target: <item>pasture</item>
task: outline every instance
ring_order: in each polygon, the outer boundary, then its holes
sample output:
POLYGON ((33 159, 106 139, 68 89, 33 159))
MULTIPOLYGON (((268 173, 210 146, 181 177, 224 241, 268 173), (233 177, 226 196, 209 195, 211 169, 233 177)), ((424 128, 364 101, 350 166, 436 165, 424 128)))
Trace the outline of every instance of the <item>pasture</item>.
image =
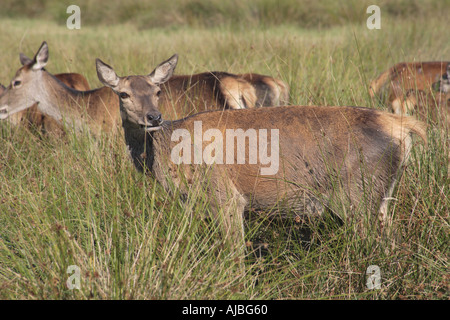
MULTIPOLYGON (((331 212, 313 220, 292 211, 287 219, 268 218, 260 211, 248 211, 245 232, 247 254, 245 258, 221 241, 220 230, 203 214, 209 210, 208 195, 194 188, 187 197, 169 193, 151 178, 136 170, 128 157, 123 137, 104 135, 97 139, 87 130, 78 135, 69 128, 63 137, 42 134, 39 130, 12 126, 6 121, 0 121, 0 299, 449 299, 449 224, 450 204, 449 139, 440 123, 428 129, 428 146, 415 137, 410 159, 392 196, 388 213, 393 219, 395 237, 383 238, 368 218, 374 213, 362 208, 349 221, 341 222, 331 212), (378 266, 381 273, 380 289, 366 287, 370 265, 378 266), (66 282, 71 275, 67 269, 75 264, 80 270, 80 289, 68 289, 66 282)), ((46 68, 50 73, 76 72, 85 76, 91 88, 102 87, 96 72, 96 57, 112 65, 119 76, 149 74, 159 63, 177 53, 179 57, 175 74, 191 74, 209 71, 224 71, 232 73, 259 73, 279 78, 290 85, 290 105, 359 106, 388 110, 383 101, 372 101, 368 89, 370 81, 397 62, 450 60, 447 21, 450 11, 450 1, 349 1, 344 4, 334 1, 215 1, 153 1, 149 3, 112 1, 95 3, 90 1, 38 1, 32 6, 7 0, 0 14, 0 83, 7 86, 20 66, 19 52, 32 57, 44 40, 48 42, 50 55, 46 68), (68 30, 66 7, 75 3, 81 7, 81 30, 68 30), (381 9, 381 30, 368 30, 366 7, 376 3, 381 9)))

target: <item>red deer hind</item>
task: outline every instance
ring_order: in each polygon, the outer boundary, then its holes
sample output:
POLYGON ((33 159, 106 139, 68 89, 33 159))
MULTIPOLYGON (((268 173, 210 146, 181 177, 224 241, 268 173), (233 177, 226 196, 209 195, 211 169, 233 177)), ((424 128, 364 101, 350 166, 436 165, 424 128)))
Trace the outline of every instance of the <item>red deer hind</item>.
POLYGON ((369 92, 372 98, 379 94, 383 88, 387 86, 388 96, 388 100, 393 112, 397 114, 403 114, 407 111, 405 102, 406 94, 412 90, 419 90, 431 95, 437 92, 444 93, 450 92, 450 63, 447 61, 438 61, 434 62, 399 63, 384 72, 376 79, 372 82, 369 88, 369 92))
POLYGON ((403 165, 407 160, 412 142, 410 134, 416 133, 426 140, 426 125, 411 117, 405 117, 368 108, 296 106, 237 110, 225 110, 202 112, 186 118, 174 121, 164 121, 158 105, 161 85, 171 77, 177 60, 173 57, 157 66, 148 76, 131 76, 119 77, 111 67, 100 60, 96 61, 98 78, 103 84, 112 88, 119 95, 122 121, 126 141, 138 168, 147 167, 155 178, 167 189, 173 184, 184 194, 197 187, 205 189, 211 201, 212 215, 223 222, 223 236, 237 247, 243 248, 243 212, 250 207, 263 210, 290 208, 305 214, 320 215, 326 207, 340 215, 347 213, 339 209, 338 201, 344 201, 351 209, 366 207, 368 212, 381 219, 385 224, 389 224, 387 205, 403 165), (203 152, 203 158, 185 152, 196 146, 203 152), (180 158, 180 144, 184 146, 181 163, 180 158), (259 156, 251 158, 257 150, 259 156), (263 168, 276 169, 269 172, 263 168), (255 144, 253 138, 259 139, 255 144))
MULTIPOLYGON (((44 70, 48 62, 49 54, 47 42, 43 42, 33 59, 28 59, 25 65, 18 69, 10 84, 0 97, 0 120, 15 116, 17 121, 23 117, 25 112, 36 104, 36 114, 41 115, 49 122, 53 122, 57 125, 51 127, 62 127, 64 122, 78 131, 88 128, 96 135, 102 132, 114 132, 120 119, 117 97, 110 88, 106 87, 87 91, 78 91, 69 87, 56 77, 44 70)), ((41 116, 29 118, 38 122, 41 116)))
MULTIPOLYGON (((45 71, 45 67, 48 61, 48 44, 44 41, 33 59, 28 58, 22 54, 20 56, 23 67, 20 68, 0 99, 0 120, 8 118, 13 122, 18 123, 25 119, 37 126, 43 126, 47 132, 58 132, 62 130, 63 121, 78 130, 86 126, 96 134, 103 132, 113 132, 116 128, 116 123, 119 116, 119 100, 109 87, 104 87, 88 91, 88 85, 84 78, 75 74, 63 74, 54 76, 45 71)), ((222 72, 209 72, 200 74, 175 76, 163 85, 159 99, 159 106, 167 119, 177 119, 201 111, 213 109, 230 109, 249 108, 287 103, 289 87, 280 80, 267 76, 252 74, 247 74, 240 76, 222 72)))

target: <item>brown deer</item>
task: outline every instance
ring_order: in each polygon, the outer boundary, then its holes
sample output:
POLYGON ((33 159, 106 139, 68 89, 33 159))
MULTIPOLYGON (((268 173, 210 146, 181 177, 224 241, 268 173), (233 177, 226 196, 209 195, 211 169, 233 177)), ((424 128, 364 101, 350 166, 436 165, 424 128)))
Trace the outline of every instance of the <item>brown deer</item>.
MULTIPOLYGON (((110 131, 114 129, 114 123, 118 117, 119 104, 117 99, 110 89, 105 87, 84 92, 81 86, 89 86, 84 78, 64 74, 56 77, 46 72, 44 67, 47 63, 48 57, 48 46, 44 41, 34 59, 27 58, 24 54, 20 54, 20 59, 23 66, 17 72, 5 94, 0 100, 0 119, 10 118, 14 123, 18 123, 24 118, 35 125, 44 125, 46 131, 58 132, 62 130, 62 117, 67 118, 67 122, 78 127, 84 123, 98 132, 102 130, 110 131), (35 58, 41 57, 42 65, 35 58), (104 113, 100 109, 106 108, 108 112, 104 113), (68 88, 77 86, 75 90, 68 88)), ((167 119, 173 119, 180 118, 199 111, 227 108, 231 109, 248 108, 273 104, 287 103, 288 97, 288 86, 280 80, 267 76, 252 74, 247 74, 240 76, 222 72, 210 72, 190 76, 186 75, 174 76, 163 88, 160 98, 161 109, 167 119)))
POLYGON ((274 78, 269 76, 252 73, 238 75, 247 81, 252 84, 255 89, 257 98, 255 106, 256 107, 281 106, 289 104, 289 87, 286 83, 279 79, 274 78))
MULTIPOLYGON (((27 126, 34 126, 38 128, 45 133, 51 133, 57 135, 63 134, 63 128, 57 121, 52 118, 47 116, 38 110, 37 103, 36 103, 29 108, 22 111, 14 114, 9 118, 11 123, 18 125, 19 123, 23 123, 27 126)), ((87 91, 91 89, 85 77, 80 74, 76 73, 62 73, 53 75, 64 84, 69 87, 79 91, 87 91)))
MULTIPOLYGON (((63 134, 62 126, 58 124, 56 120, 47 116, 39 111, 37 107, 37 102, 33 106, 20 112, 14 114, 9 118, 10 122, 16 125, 22 122, 23 123, 28 126, 32 125, 37 127, 44 132, 55 134, 63 134)), ((79 91, 87 91, 91 89, 85 77, 77 73, 62 73, 54 75, 54 76, 67 86, 79 91)), ((20 60, 23 66, 29 64, 33 61, 22 53, 20 53, 20 60)))
MULTIPOLYGON (((120 119, 117 96, 107 87, 86 91, 78 91, 69 87, 56 77, 44 70, 49 56, 47 43, 43 42, 33 59, 29 59, 16 73, 10 84, 0 97, 0 120, 13 116, 26 110, 37 104, 36 111, 39 116, 30 118, 32 121, 42 119, 42 115, 49 122, 56 122, 55 127, 52 123, 51 128, 62 126, 64 122, 79 131, 85 127, 90 129, 96 136, 102 132, 112 132, 117 129, 120 119)), ((16 120, 21 118, 24 114, 19 114, 16 120)))
MULTIPOLYGON (((285 105, 289 103, 289 86, 281 80, 269 76, 254 73, 238 74, 233 74, 225 72, 213 71, 190 75, 173 75, 167 82, 163 84, 159 102, 160 108, 166 119, 176 119, 190 115, 198 112, 219 109, 237 109, 285 105)), ((20 57, 23 66, 31 61, 22 53, 20 57)), ((77 82, 83 79, 76 79, 77 82)), ((68 81, 72 81, 69 77, 68 81)))
POLYGON ((410 133, 416 133, 426 141, 426 125, 412 117, 401 116, 373 109, 347 106, 336 107, 297 106, 258 108, 254 109, 208 111, 175 121, 163 121, 158 105, 158 97, 161 91, 160 86, 171 78, 176 62, 173 57, 157 66, 148 76, 134 76, 118 77, 112 67, 97 59, 96 63, 99 80, 118 94, 125 137, 136 165, 139 169, 148 168, 152 176, 168 190, 174 185, 184 194, 195 188, 202 188, 210 195, 212 215, 222 222, 224 236, 239 248, 243 248, 243 212, 250 207, 263 210, 290 209, 313 215, 320 215, 327 207, 343 218, 352 214, 338 209, 340 201, 344 201, 351 208, 367 208, 373 214, 379 210, 381 219, 385 224, 389 223, 387 204, 403 165, 407 161, 412 142, 410 133))
POLYGON ((203 111, 221 109, 241 109, 248 108, 285 105, 289 103, 289 86, 281 80, 269 76, 252 73, 242 74, 235 74, 213 71, 215 72, 207 72, 191 75, 174 75, 165 83, 161 86, 160 105, 160 110, 166 119, 177 119, 203 111))
POLYGON ((398 63, 383 73, 376 79, 372 82, 369 88, 369 93, 372 98, 379 94, 383 87, 388 86, 388 99, 393 111, 397 112, 402 111, 398 108, 394 109, 392 102, 399 104, 403 104, 404 96, 408 90, 421 90, 428 93, 437 91, 445 93, 450 91, 450 63, 447 61, 438 61, 436 62, 425 62, 403 63, 398 63))
POLYGON ((161 111, 167 119, 178 119, 201 111, 221 109, 233 109, 254 108, 257 101, 256 91, 252 84, 237 75, 224 72, 207 72, 191 75, 175 75, 167 82, 161 86, 161 92, 160 99, 161 111))

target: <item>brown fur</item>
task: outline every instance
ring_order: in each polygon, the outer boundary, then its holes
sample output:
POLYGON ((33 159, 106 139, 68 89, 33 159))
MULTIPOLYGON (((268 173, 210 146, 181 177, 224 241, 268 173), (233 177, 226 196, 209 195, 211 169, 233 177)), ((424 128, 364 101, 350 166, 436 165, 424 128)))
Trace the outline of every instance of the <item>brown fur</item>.
MULTIPOLYGON (((147 167, 155 178, 169 191, 173 185, 184 195, 191 190, 204 189, 208 194, 213 215, 223 223, 225 237, 241 249, 243 238, 243 211, 250 208, 266 210, 279 209, 290 209, 312 215, 319 215, 328 207, 344 219, 353 213, 339 211, 339 204, 343 201, 351 211, 361 209, 373 214, 379 208, 383 223, 390 223, 387 214, 387 199, 391 196, 396 179, 401 172, 402 165, 407 161, 411 144, 410 132, 418 134, 426 141, 426 125, 412 117, 401 116, 368 108, 300 106, 259 108, 254 109, 207 111, 176 121, 147 121, 148 115, 153 119, 160 117, 157 98, 158 85, 164 82, 162 75, 169 78, 173 70, 173 57, 159 65, 152 74, 159 74, 159 78, 140 76, 118 77, 111 67, 97 59, 97 72, 101 82, 112 87, 117 93, 128 86, 127 82, 132 77, 141 88, 148 87, 144 92, 155 96, 144 99, 131 96, 120 100, 125 139, 137 168, 147 167), (279 129, 279 170, 271 176, 260 175, 261 163, 249 164, 249 151, 246 151, 244 164, 229 163, 208 165, 204 164, 175 164, 171 159, 172 152, 180 140, 172 140, 172 134, 178 129, 189 132, 193 138, 195 122, 202 123, 202 135, 206 130, 215 129, 224 134, 228 129, 257 130, 266 129, 271 136, 271 129, 279 129)), ((239 150, 249 148, 249 140, 245 139, 239 150)), ((203 140, 203 150, 211 142, 203 140)), ((266 148, 272 152, 271 139, 266 148)), ((235 144, 234 157, 238 148, 235 144)))
POLYGON ((206 110, 227 109, 254 108, 256 101, 255 89, 249 83, 235 75, 223 72, 207 72, 193 75, 175 75, 160 87, 162 91, 160 101, 161 111, 166 119, 177 119, 206 110))
POLYGON ((206 72, 192 75, 174 75, 165 83, 161 87, 162 90, 160 102, 160 109, 165 119, 177 119, 191 115, 202 111, 222 109, 238 109, 271 106, 276 106, 288 104, 289 100, 289 86, 282 81, 278 79, 267 76, 252 73, 244 74, 233 74, 222 72, 206 72))
MULTIPOLYGON (((201 111, 219 109, 228 109, 251 108, 271 104, 278 105, 281 99, 286 100, 288 94, 286 90, 287 86, 279 80, 266 76, 251 74, 247 74, 243 77, 223 72, 209 72, 190 76, 186 75, 174 76, 162 86, 161 95, 159 105, 166 119, 178 119, 201 111), (268 83, 265 88, 261 87, 260 82, 268 83)), ((89 118, 88 126, 94 126, 97 132, 99 126, 108 131, 113 129, 113 123, 118 114, 119 104, 117 99, 110 99, 111 93, 108 89, 102 88, 90 91, 86 79, 80 75, 74 74, 61 74, 57 76, 61 83, 49 81, 55 85, 47 86, 53 99, 59 99, 58 104, 65 101, 71 104, 83 104, 88 112, 89 118), (95 101, 108 100, 108 112, 113 117, 112 121, 107 121, 100 116, 98 120, 92 117, 103 113, 96 111, 95 101), (103 98, 92 98, 99 93, 108 95, 103 98), (65 91, 63 83, 76 90, 65 91), (111 128, 104 128, 111 124, 111 128)), ((55 118, 54 114, 40 112, 41 106, 34 105, 28 109, 18 112, 9 116, 10 121, 17 123, 23 122, 40 127, 45 132, 62 133, 62 120, 55 118)), ((25 66, 18 70, 15 78, 24 73, 33 71, 29 68, 35 61, 20 53, 20 61, 25 66)), ((76 106, 73 112, 68 108, 63 108, 64 116, 68 118, 69 122, 80 122, 79 113, 76 106)), ((47 73, 43 68, 37 72, 47 73)), ((101 109, 106 107, 100 105, 101 109)))
POLYGON ((389 85, 389 90, 397 97, 410 89, 421 90, 430 90, 433 84, 440 80, 441 76, 446 72, 449 61, 438 61, 434 62, 425 62, 403 63, 398 63, 383 73, 371 83, 369 90, 370 95, 373 97, 379 93, 384 86, 389 85))
POLYGON ((238 75, 247 81, 252 84, 256 91, 257 99, 255 107, 263 107, 274 106, 287 105, 289 102, 289 87, 286 83, 279 79, 273 78, 268 76, 251 73, 238 75))
MULTIPOLYGON (((86 91, 78 91, 68 87, 62 82, 54 76, 42 70, 36 72, 40 72, 42 77, 43 91, 47 92, 48 101, 52 101, 53 105, 50 112, 43 102, 40 101, 29 108, 12 115, 9 118, 16 122, 24 120, 28 121, 34 125, 42 126, 42 131, 55 134, 62 134, 63 122, 65 122, 76 130, 81 130, 85 127, 90 128, 96 136, 102 132, 112 132, 117 130, 120 117, 119 112, 117 97, 110 88, 104 87, 97 89, 86 91)), ((17 72, 23 75, 30 71, 25 65, 17 72)), ((5 96, 10 89, 9 86, 0 99, 8 100, 5 96)))
POLYGON ((59 73, 61 74, 56 74, 55 77, 59 79, 62 82, 69 87, 79 91, 86 91, 91 90, 91 89, 86 79, 83 75, 76 73, 59 73))
MULTIPOLYGON (((345 107, 316 107, 296 106, 289 107, 228 111, 214 111, 202 113, 177 121, 164 123, 162 130, 154 132, 147 139, 150 144, 146 157, 153 176, 169 190, 172 182, 185 194, 197 186, 189 184, 194 181, 207 186, 207 191, 213 200, 213 212, 217 214, 221 208, 226 208, 224 218, 228 227, 232 229, 225 232, 241 236, 240 229, 234 229, 232 224, 242 225, 242 221, 234 222, 233 218, 242 219, 243 212, 251 207, 258 210, 270 210, 276 206, 279 211, 290 210, 311 215, 321 215, 327 207, 337 214, 341 200, 350 208, 361 209, 363 205, 371 212, 376 212, 379 207, 384 207, 380 218, 386 225, 390 222, 387 216, 387 205, 383 203, 384 197, 390 197, 392 186, 408 156, 407 148, 410 131, 417 133, 426 140, 426 134, 423 125, 415 120, 369 109, 345 107), (260 164, 244 164, 216 164, 211 167, 204 165, 174 165, 170 160, 170 153, 177 142, 171 141, 171 133, 176 129, 187 129, 193 137, 194 121, 202 121, 203 132, 212 128, 218 129, 223 133, 228 129, 280 129, 280 168, 275 176, 263 176, 259 174, 260 164)), ((210 143, 203 141, 203 148, 210 143)), ((248 141, 244 146, 248 150, 248 141)), ((351 211, 343 214, 351 215, 351 211)))
MULTIPOLYGON (((28 126, 32 125, 38 128, 43 132, 50 133, 57 135, 63 134, 63 129, 62 125, 52 118, 47 116, 38 110, 36 102, 32 107, 12 115, 10 118, 10 121, 15 124, 19 124, 21 122, 28 126)), ((76 73, 63 73, 54 75, 56 78, 69 87, 79 91, 87 91, 91 89, 85 77, 80 74, 76 73)))
POLYGON ((28 109, 37 103, 36 109, 41 113, 30 117, 32 121, 42 121, 42 115, 53 120, 43 120, 50 123, 48 130, 55 130, 59 131, 64 122, 77 131, 89 128, 95 136, 103 132, 113 132, 117 130, 120 119, 117 97, 110 88, 105 87, 87 91, 78 91, 67 86, 57 78, 44 70, 49 58, 48 44, 44 41, 32 60, 21 54, 21 61, 26 64, 18 69, 10 85, 0 97, 0 112, 1 119, 7 119, 24 110, 28 109))

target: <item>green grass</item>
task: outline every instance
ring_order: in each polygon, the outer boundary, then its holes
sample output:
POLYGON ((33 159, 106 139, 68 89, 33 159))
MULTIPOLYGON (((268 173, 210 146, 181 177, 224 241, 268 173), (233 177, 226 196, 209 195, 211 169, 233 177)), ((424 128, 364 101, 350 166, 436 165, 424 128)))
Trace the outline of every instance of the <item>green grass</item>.
MULTIPOLYGON (((187 199, 169 194, 151 179, 136 171, 128 159, 122 138, 105 137, 95 142, 88 133, 60 138, 46 137, 22 128, 11 128, 2 121, 0 144, 0 299, 394 299, 448 299, 449 214, 450 200, 448 163, 449 145, 447 139, 430 131, 428 148, 414 147, 410 163, 401 178, 390 209, 397 237, 395 250, 362 215, 342 224, 330 217, 319 220, 299 219, 281 220, 264 218, 256 212, 248 223, 246 240, 250 246, 244 270, 240 268, 240 257, 222 242, 214 223, 204 218, 209 203, 205 193, 192 191, 187 199), (370 265, 379 265, 382 275, 381 290, 367 290, 365 269, 370 265), (70 290, 66 287, 67 269, 71 264, 81 268, 81 290, 70 290), (252 247, 263 255, 250 252, 252 247)), ((114 0, 103 9, 89 1, 77 3, 82 7, 82 30, 65 29, 65 5, 50 1, 41 5, 27 6, 7 0, 1 14, 11 16, 0 20, 2 49, 0 53, 0 83, 8 84, 19 65, 18 53, 22 51, 31 57, 44 39, 49 43, 50 59, 47 68, 51 73, 78 72, 86 76, 92 87, 100 86, 94 64, 96 56, 112 65, 120 75, 149 73, 157 64, 177 52, 180 57, 176 72, 180 74, 214 70, 238 73, 255 72, 280 77, 291 86, 291 104, 358 105, 385 109, 384 105, 371 102, 366 87, 372 79, 397 61, 449 60, 450 45, 442 23, 449 14, 448 1, 380 1, 383 28, 371 31, 366 28, 366 3, 355 1, 340 5, 330 2, 304 2, 301 6, 287 0, 278 5, 275 1, 203 2, 178 0, 168 8, 159 0, 144 7, 137 1, 127 6, 114 0)))

